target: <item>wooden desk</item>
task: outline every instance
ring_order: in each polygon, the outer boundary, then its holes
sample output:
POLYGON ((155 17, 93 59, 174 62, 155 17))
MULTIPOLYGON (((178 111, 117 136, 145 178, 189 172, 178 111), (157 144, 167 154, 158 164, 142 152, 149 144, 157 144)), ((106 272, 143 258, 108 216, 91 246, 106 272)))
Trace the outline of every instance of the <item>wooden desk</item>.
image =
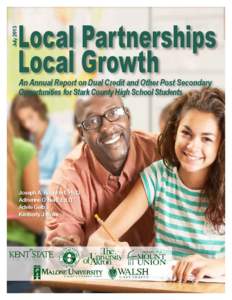
POLYGON ((36 284, 53 288, 72 289, 91 291, 104 292, 110 292, 135 293, 223 293, 225 285, 222 283, 196 283, 198 284, 190 283, 161 282, 143 281, 136 281, 102 280, 72 280, 64 278, 57 278, 56 280, 52 279, 52 280, 47 279, 40 281, 39 280, 34 282, 36 284))

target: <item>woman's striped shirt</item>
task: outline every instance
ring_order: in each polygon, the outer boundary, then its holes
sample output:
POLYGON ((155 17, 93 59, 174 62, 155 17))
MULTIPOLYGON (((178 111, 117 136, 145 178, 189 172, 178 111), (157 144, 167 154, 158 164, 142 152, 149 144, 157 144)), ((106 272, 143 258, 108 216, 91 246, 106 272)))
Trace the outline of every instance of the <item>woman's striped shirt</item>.
POLYGON ((176 167, 171 170, 166 167, 162 161, 158 161, 146 168, 140 175, 143 182, 149 205, 153 207, 154 211, 155 225, 155 246, 163 246, 172 247, 173 258, 177 259, 181 257, 193 254, 199 254, 207 257, 216 258, 224 256, 224 233, 220 233, 215 231, 212 225, 207 222, 205 216, 205 211, 207 207, 207 199, 200 200, 200 190, 193 190, 186 187, 180 179, 176 167))

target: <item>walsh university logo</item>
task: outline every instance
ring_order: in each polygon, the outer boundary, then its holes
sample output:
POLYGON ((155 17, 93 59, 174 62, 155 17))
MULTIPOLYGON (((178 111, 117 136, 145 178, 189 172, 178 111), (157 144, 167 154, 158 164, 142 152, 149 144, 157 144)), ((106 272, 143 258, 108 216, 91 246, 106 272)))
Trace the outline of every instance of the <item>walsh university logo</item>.
POLYGON ((108 273, 110 278, 112 279, 116 279, 115 278, 117 275, 117 270, 113 267, 110 269, 109 269, 108 273))

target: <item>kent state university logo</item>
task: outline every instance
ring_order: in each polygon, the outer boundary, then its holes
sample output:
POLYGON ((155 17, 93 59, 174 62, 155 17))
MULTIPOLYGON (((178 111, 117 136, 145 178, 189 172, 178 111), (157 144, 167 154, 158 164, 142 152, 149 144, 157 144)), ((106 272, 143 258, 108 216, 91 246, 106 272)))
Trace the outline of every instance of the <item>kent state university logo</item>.
POLYGON ((108 274, 111 279, 115 279, 115 278, 117 275, 117 271, 113 266, 110 270, 109 268, 108 274))
POLYGON ((36 279, 40 280, 41 278, 41 266, 39 265, 34 265, 33 268, 33 279, 36 280, 36 279))
POLYGON ((75 266, 78 262, 80 257, 78 251, 76 249, 72 248, 67 248, 69 249, 64 249, 61 253, 59 257, 60 262, 67 266, 75 266))

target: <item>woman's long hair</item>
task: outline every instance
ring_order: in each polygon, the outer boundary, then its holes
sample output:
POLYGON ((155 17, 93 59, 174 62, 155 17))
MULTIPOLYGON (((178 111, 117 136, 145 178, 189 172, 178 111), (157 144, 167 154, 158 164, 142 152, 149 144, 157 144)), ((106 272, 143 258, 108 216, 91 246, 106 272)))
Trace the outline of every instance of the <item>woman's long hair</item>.
POLYGON ((14 133, 16 137, 20 137, 26 140, 30 140, 30 132, 25 128, 23 126, 20 121, 18 117, 18 112, 21 108, 25 108, 29 107, 31 108, 38 113, 41 119, 41 120, 48 121, 48 113, 46 104, 44 103, 38 95, 30 94, 30 91, 27 91, 27 94, 24 96, 16 95, 13 100, 11 105, 10 114, 10 121, 13 127, 14 133))
POLYGON ((221 133, 221 141, 217 155, 217 158, 211 166, 210 173, 203 189, 202 190, 202 196, 208 198, 208 206, 205 213, 206 217, 213 226, 217 229, 224 224, 225 214, 225 95, 222 90, 215 88, 204 88, 199 91, 191 91, 179 97, 174 100, 168 123, 167 123, 163 132, 159 137, 158 142, 158 146, 159 152, 165 164, 168 168, 175 166, 178 168, 180 165, 175 153, 175 142, 177 130, 181 119, 185 113, 191 109, 195 109, 202 112, 212 113, 216 117, 219 129, 221 133))

